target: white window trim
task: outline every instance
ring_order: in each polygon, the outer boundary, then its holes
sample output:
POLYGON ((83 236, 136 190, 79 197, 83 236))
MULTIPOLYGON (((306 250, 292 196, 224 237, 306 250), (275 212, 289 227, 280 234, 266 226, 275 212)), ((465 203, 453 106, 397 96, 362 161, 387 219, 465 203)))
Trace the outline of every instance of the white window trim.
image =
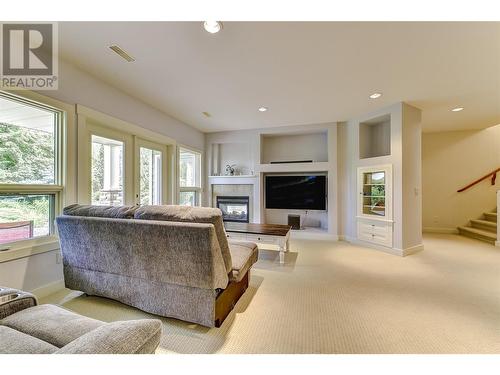
MULTIPOLYGON (((74 157, 69 156, 68 149, 75 147, 76 142, 74 107, 66 103, 30 91, 14 92, 5 89, 4 94, 23 101, 39 103, 42 107, 48 107, 59 112, 61 116, 56 132, 58 139, 58 146, 56 150, 56 184, 33 185, 21 184, 0 184, 0 193, 41 194, 55 194, 54 209, 54 216, 59 215, 65 205, 73 203, 76 196, 74 192, 76 175, 74 170, 67 167, 75 161, 74 157)), ((59 249, 59 243, 56 231, 55 223, 51 223, 51 235, 44 236, 2 244, 0 244, 0 263, 59 249)))

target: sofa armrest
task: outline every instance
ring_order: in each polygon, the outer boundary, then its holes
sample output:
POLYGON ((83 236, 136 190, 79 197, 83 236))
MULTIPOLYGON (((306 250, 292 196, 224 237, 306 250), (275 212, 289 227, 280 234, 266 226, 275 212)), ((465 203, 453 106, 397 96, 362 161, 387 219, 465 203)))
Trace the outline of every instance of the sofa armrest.
POLYGON ((109 323, 97 328, 78 338, 56 351, 55 354, 153 354, 160 342, 162 329, 161 325, 161 321, 154 319, 143 319, 141 320, 121 321, 109 323))
POLYGON ((32 294, 27 292, 15 289, 3 287, 0 286, 0 320, 19 311, 23 310, 27 308, 32 307, 37 305, 37 301, 36 297, 32 294))

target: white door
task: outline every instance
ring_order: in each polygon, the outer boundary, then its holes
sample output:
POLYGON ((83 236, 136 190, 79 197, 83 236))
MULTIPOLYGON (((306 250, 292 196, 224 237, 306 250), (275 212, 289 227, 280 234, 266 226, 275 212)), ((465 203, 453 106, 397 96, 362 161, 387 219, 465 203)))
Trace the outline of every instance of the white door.
POLYGON ((167 178, 168 174, 167 165, 167 147, 163 145, 137 138, 136 137, 135 158, 136 162, 135 167, 135 203, 142 205, 160 205, 167 203, 167 178))
POLYGON ((79 158, 81 162, 79 170, 79 190, 80 202, 96 205, 110 205, 115 206, 133 204, 133 160, 132 136, 101 126, 89 123, 86 127, 86 136, 82 136, 79 158))

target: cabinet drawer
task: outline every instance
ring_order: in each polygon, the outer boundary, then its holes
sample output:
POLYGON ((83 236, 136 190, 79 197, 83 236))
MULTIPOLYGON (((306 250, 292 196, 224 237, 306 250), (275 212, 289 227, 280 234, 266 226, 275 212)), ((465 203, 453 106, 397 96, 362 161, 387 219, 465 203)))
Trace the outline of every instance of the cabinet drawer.
POLYGON ((385 246, 391 246, 392 240, 393 239, 386 234, 382 234, 368 233, 363 232, 358 235, 358 239, 365 241, 385 246))
POLYGON ((392 247, 392 225, 388 223, 383 222, 377 223, 379 222, 362 221, 358 221, 358 239, 365 241, 371 242, 375 244, 392 247))
POLYGON ((364 222, 359 222, 358 225, 359 230, 363 232, 369 233, 382 234, 380 235, 387 234, 388 232, 391 228, 391 226, 384 223, 378 223, 372 222, 374 223, 364 222))
POLYGON ((247 240, 251 242, 258 242, 263 243, 274 244, 277 242, 275 237, 263 235, 248 234, 247 236, 247 240))
POLYGON ((246 240, 246 235, 245 233, 227 232, 226 234, 227 238, 232 239, 238 240, 242 240, 242 241, 246 240))

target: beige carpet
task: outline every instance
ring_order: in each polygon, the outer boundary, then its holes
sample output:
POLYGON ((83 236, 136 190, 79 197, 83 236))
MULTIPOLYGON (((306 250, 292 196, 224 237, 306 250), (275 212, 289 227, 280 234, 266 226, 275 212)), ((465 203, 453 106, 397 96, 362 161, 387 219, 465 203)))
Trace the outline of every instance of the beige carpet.
MULTIPOLYGON (((163 335, 158 353, 500 353, 500 248, 474 240, 454 235, 425 235, 425 251, 403 258, 339 242, 300 240, 292 241, 292 253, 287 254, 286 265, 279 266, 277 252, 262 249, 260 257, 251 274, 251 285, 221 328, 210 329, 176 320, 163 318, 163 335)), ((59 304, 87 316, 106 321, 133 319, 153 316, 108 299, 81 296, 79 292, 65 290, 50 296, 41 302, 59 304)))

